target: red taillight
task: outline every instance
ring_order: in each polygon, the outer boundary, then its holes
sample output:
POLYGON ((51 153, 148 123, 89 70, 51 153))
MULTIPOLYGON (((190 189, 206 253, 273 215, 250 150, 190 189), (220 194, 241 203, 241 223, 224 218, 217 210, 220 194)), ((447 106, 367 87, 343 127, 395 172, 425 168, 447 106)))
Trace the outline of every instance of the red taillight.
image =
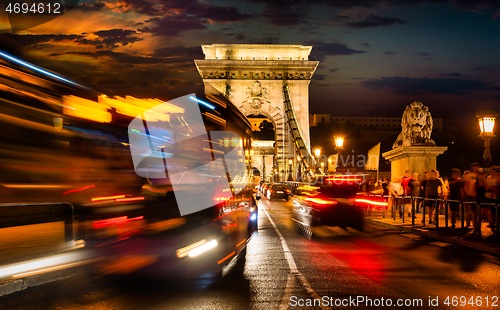
POLYGON ((303 200, 308 201, 316 204, 327 205, 327 204, 334 205, 338 203, 336 200, 324 200, 320 198, 316 198, 308 197, 303 200))
POLYGON ((274 190, 270 189, 270 192, 273 193, 274 193, 274 190))
POLYGON ((355 202, 364 203, 379 206, 388 206, 388 203, 386 202, 382 202, 374 201, 366 199, 355 199, 355 202))
POLYGON ((123 224, 132 221, 142 220, 145 218, 142 216, 131 218, 130 219, 126 216, 122 216, 122 217, 111 218, 109 219, 97 221, 93 222, 93 227, 94 229, 123 224))
POLYGON ((286 191, 287 193, 291 193, 291 192, 288 188, 286 191))
POLYGON ((347 183, 351 182, 354 183, 361 182, 363 179, 359 177, 353 176, 343 175, 339 175, 337 176, 331 177, 324 179, 327 181, 334 182, 337 184, 346 182, 347 183))

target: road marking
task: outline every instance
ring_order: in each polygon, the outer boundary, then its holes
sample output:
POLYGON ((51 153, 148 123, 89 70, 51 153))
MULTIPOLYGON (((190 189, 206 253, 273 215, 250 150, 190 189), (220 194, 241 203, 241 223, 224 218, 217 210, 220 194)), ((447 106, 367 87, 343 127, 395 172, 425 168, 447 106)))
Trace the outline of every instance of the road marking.
POLYGON ((288 308, 290 304, 290 300, 292 296, 294 287, 295 285, 295 279, 296 279, 294 274, 290 273, 288 276, 286 287, 282 299, 279 309, 284 310, 288 309, 288 308))
MULTIPOLYGON (((290 269, 290 274, 287 281, 287 285, 285 289, 285 294, 280 305, 280 309, 287 309, 290 304, 290 298, 286 299, 285 297, 289 292, 293 290, 294 286, 294 281, 290 280, 290 276, 296 276, 309 294, 311 296, 315 299, 321 299, 321 297, 315 292, 307 281, 305 277, 299 272, 297 268, 296 263, 286 242, 283 236, 265 208, 263 208, 264 211, 271 224, 275 230, 281 242, 283 248, 284 254, 290 269)), ((322 306, 320 309, 329 309, 322 306)))

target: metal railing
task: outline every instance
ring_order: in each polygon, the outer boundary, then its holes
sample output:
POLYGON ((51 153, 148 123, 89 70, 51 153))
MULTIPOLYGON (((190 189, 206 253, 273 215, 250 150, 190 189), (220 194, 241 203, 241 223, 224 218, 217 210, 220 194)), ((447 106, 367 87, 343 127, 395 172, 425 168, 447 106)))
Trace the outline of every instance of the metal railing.
MULTIPOLYGON (((409 198, 411 205, 411 225, 415 225, 416 206, 422 206, 422 226, 426 227, 426 207, 434 208, 434 218, 432 222, 437 230, 440 228, 439 219, 439 213, 440 205, 444 205, 444 218, 445 228, 449 228, 449 222, 450 218, 449 214, 450 204, 458 204, 461 224, 461 233, 465 235, 465 212, 466 206, 470 205, 476 216, 472 218, 474 227, 474 232, 478 237, 482 236, 481 230, 482 222, 482 208, 493 208, 494 223, 493 232, 496 240, 500 240, 500 225, 499 220, 500 204, 485 202, 480 203, 474 202, 468 202, 457 200, 447 200, 440 198, 427 198, 415 196, 399 196, 372 194, 358 194, 358 197, 365 197, 387 202, 390 206, 391 218, 397 221, 397 213, 399 210, 399 218, 405 224, 405 214, 406 212, 405 203, 409 198)), ((371 215, 372 209, 383 209, 382 217, 385 217, 385 208, 374 207, 366 203, 368 215, 371 215)))
POLYGON ((296 150, 300 157, 301 162, 305 165, 306 169, 310 169, 310 168, 315 166, 315 161, 313 156, 310 151, 309 147, 306 143, 302 132, 297 120, 291 99, 290 92, 287 84, 283 88, 284 103, 285 109, 285 113, 290 130, 296 150))

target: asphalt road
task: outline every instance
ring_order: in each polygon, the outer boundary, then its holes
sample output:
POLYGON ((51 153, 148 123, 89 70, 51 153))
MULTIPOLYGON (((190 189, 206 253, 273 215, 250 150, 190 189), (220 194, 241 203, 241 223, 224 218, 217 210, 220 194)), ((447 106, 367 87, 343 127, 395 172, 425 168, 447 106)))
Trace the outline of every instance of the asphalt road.
POLYGON ((289 309, 301 308, 310 309, 342 306, 353 309, 396 309, 398 303, 407 304, 405 308, 438 309, 500 309, 500 272, 500 258, 472 250, 401 232, 370 225, 366 225, 364 232, 323 227, 316 228, 311 240, 306 233, 300 233, 290 216, 291 205, 282 201, 270 202, 264 198, 260 201, 259 230, 249 243, 246 258, 234 261, 219 281, 208 274, 193 280, 179 282, 168 279, 142 279, 119 277, 82 275, 32 288, 0 298, 1 309, 289 309), (307 303, 313 303, 315 298, 321 298, 321 306, 316 300, 316 307, 306 307, 307 303), (479 295, 483 304, 478 307, 479 295), (450 305, 444 304, 448 296, 450 305), (455 308, 453 296, 457 296, 455 308))

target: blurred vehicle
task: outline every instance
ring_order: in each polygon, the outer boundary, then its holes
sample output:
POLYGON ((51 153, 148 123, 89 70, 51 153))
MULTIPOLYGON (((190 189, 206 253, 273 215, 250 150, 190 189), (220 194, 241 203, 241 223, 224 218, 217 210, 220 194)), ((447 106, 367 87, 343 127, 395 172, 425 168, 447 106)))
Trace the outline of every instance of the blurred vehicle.
MULTIPOLYGON (((55 203, 70 203, 74 213, 74 240, 82 240, 85 248, 97 251, 102 259, 95 267, 96 271, 106 273, 128 273, 140 270, 154 274, 176 274, 188 276, 208 271, 218 272, 245 248, 257 226, 258 210, 252 188, 251 149, 251 127, 249 122, 229 100, 217 90, 207 88, 206 93, 197 96, 206 132, 210 133, 209 148, 193 151, 203 138, 193 138, 174 143, 179 136, 189 136, 190 125, 181 116, 169 115, 170 130, 164 132, 152 133, 149 139, 165 142, 163 149, 174 163, 172 171, 162 168, 166 174, 189 170, 212 161, 217 161, 218 173, 206 169, 195 177, 191 176, 181 190, 174 192, 170 178, 156 178, 152 168, 147 178, 138 176, 131 155, 128 127, 131 121, 145 110, 165 102, 157 99, 141 99, 128 96, 110 98, 82 86, 45 70, 33 70, 36 66, 0 59, 0 203, 28 203, 32 204, 55 203), (198 193, 211 194, 213 206, 184 216, 180 214, 176 195, 183 194, 188 197, 198 193), (230 191, 224 181, 232 167, 224 164, 224 155, 240 146, 244 153, 244 171, 235 175, 231 172, 230 191)), ((35 213, 29 222, 9 222, 10 225, 38 224, 35 213)), ((171 103, 172 110, 178 108, 171 103)))
POLYGON ((262 193, 267 196, 267 191, 269 187, 270 187, 272 183, 268 182, 265 182, 261 187, 261 193, 262 193))
POLYGON ((267 190, 266 196, 269 200, 276 199, 283 199, 286 201, 290 200, 289 199, 289 195, 291 192, 288 185, 283 183, 275 183, 270 185, 270 186, 267 190))
POLYGON ((307 227, 323 225, 330 226, 337 226, 343 228, 349 227, 362 230, 363 226, 363 208, 355 201, 359 183, 363 180, 359 176, 341 175, 325 176, 323 182, 319 182, 317 186, 303 185, 296 188, 295 193, 292 197, 293 210, 292 215, 293 220, 299 224, 307 227))

